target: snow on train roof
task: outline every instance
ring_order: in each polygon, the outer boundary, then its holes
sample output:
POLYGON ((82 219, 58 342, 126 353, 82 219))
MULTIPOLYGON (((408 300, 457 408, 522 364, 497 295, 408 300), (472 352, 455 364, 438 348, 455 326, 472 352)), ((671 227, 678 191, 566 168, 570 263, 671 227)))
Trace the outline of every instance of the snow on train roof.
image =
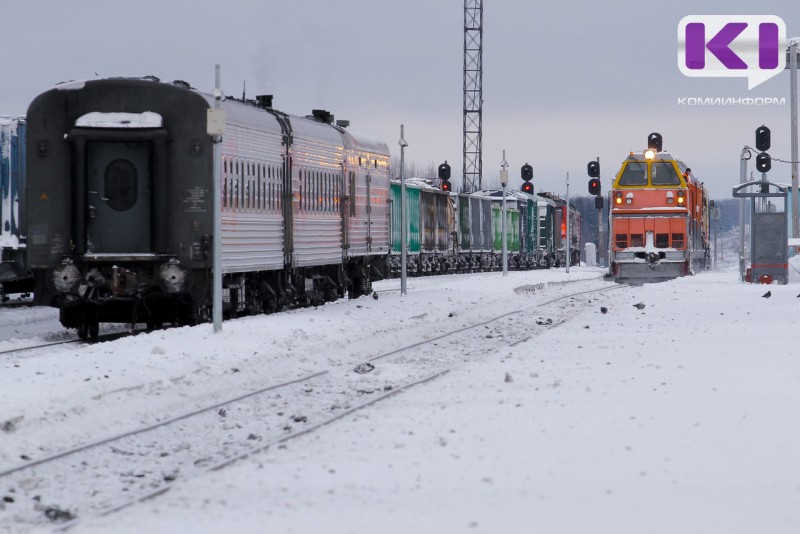
POLYGON ((152 112, 135 113, 113 112, 90 112, 76 119, 76 127, 93 128, 126 128, 130 129, 141 128, 161 128, 163 125, 163 118, 160 114, 152 112))
MULTIPOLYGON (((429 179, 418 177, 412 177, 404 179, 406 187, 418 188, 419 189, 431 190, 440 191, 440 189, 433 185, 433 181, 429 179)), ((393 179, 392 182, 397 184, 401 184, 399 179, 393 179)))

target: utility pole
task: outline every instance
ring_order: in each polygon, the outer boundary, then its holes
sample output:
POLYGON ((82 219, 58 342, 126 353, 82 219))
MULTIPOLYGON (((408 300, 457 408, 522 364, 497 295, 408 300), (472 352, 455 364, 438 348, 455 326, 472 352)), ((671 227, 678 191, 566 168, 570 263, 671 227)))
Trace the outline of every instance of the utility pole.
POLYGON ((505 158, 505 150, 503 150, 503 159, 501 163, 500 181, 503 189, 501 219, 502 245, 502 262, 503 276, 507 277, 507 244, 506 211, 506 189, 508 182, 508 172, 507 168, 508 164, 505 158))
POLYGON ((567 172, 566 185, 566 205, 565 209, 566 225, 566 250, 566 273, 569 273, 571 255, 570 246, 570 215, 569 192, 569 172, 567 172))
POLYGON ((207 125, 207 133, 212 137, 213 151, 213 210, 212 269, 212 307, 213 333, 219 333, 222 328, 222 281, 221 240, 221 146, 225 120, 224 110, 220 110, 220 102, 222 98, 220 68, 220 64, 215 64, 215 71, 214 108, 208 110, 207 125))
MULTIPOLYGON (((406 296, 407 290, 407 233, 408 229, 407 216, 406 186, 405 182, 404 161, 404 151, 408 144, 404 137, 404 125, 401 124, 401 134, 399 142, 401 150, 401 167, 400 171, 401 189, 401 267, 401 294, 406 296)), ((355 198, 350 201, 354 202, 355 198)))
POLYGON ((464 0, 464 60, 463 83, 463 192, 468 193, 480 190, 482 186, 482 118, 482 39, 483 11, 482 0, 464 0))
MULTIPOLYGON (((740 234, 739 251, 739 273, 741 282, 745 282, 745 254, 744 250, 745 238, 745 198, 740 198, 739 222, 740 220, 739 229, 740 234)), ((744 184, 747 180, 747 162, 751 157, 751 152, 746 146, 742 150, 740 157, 740 184, 744 184)))
POLYGON ((800 212, 798 206, 798 131, 797 116, 798 112, 797 103, 797 76, 798 42, 800 42, 800 38, 794 38, 790 40, 789 51, 790 87, 790 91, 791 135, 792 187, 792 237, 796 238, 800 236, 800 212))

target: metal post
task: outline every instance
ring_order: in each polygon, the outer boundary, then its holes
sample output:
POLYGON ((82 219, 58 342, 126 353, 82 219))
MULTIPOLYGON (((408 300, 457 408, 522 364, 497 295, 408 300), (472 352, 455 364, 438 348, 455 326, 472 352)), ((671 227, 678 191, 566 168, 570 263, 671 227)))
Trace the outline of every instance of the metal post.
POLYGON ((506 217, 506 189, 508 181, 508 172, 506 168, 508 165, 505 156, 505 150, 503 150, 503 159, 501 163, 502 170, 501 171, 500 179, 503 190, 501 218, 502 246, 502 259, 503 277, 507 276, 507 240, 506 217))
MULTIPOLYGON (((213 323, 213 333, 219 333, 222 328, 222 294, 221 239, 221 151, 222 135, 214 135, 213 140, 213 238, 213 259, 212 263, 213 277, 212 285, 213 289, 212 313, 213 323)), ((215 68, 214 110, 220 109, 220 101, 222 97, 220 69, 220 65, 216 63, 215 68)))
POLYGON ((407 215, 406 189, 404 167, 404 151, 408 144, 404 138, 404 125, 401 124, 401 136, 399 142, 401 149, 400 169, 401 191, 401 216, 400 220, 401 228, 401 294, 405 295, 407 291, 407 234, 408 230, 407 215))
MULTIPOLYGON (((745 282, 745 258, 744 254, 745 232, 745 198, 740 198, 739 221, 739 230, 740 234, 739 251, 739 273, 741 282, 745 282)), ((747 160, 749 160, 751 156, 751 152, 745 146, 740 155, 740 184, 744 184, 747 180, 747 160)))
POLYGON ((566 205, 565 209, 566 225, 566 269, 566 273, 569 274, 570 260, 570 235, 569 190, 569 172, 567 172, 566 185, 566 205))
POLYGON ((791 136, 792 186, 792 237, 800 237, 800 212, 798 206, 798 131, 797 118, 798 114, 797 101, 797 65, 798 39, 794 39, 790 41, 789 54, 790 70, 791 136))
MULTIPOLYGON (((602 216, 603 212, 603 208, 598 210, 598 236, 597 265, 602 267, 603 263, 602 261, 603 257, 602 251, 603 249, 603 238, 604 232, 602 216)), ((600 160, 598 156, 596 159, 598 166, 598 170, 600 167, 600 160)), ((597 180, 601 180, 600 175, 599 175, 597 180)))

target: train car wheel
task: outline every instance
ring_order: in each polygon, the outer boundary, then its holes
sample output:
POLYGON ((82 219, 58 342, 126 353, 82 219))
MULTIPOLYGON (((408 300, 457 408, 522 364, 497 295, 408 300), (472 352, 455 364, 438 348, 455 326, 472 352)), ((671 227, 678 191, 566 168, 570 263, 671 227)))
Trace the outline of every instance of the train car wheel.
POLYGON ((80 317, 77 332, 79 339, 84 340, 88 339, 89 333, 89 325, 84 317, 80 317))
POLYGON ((88 331, 88 335, 92 340, 96 340, 99 336, 99 321, 95 320, 91 320, 87 327, 88 331))

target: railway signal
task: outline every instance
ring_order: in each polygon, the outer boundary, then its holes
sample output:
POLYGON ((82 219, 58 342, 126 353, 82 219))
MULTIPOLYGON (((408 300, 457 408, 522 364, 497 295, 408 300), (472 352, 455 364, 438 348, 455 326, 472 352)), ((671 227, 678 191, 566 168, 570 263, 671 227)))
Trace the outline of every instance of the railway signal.
POLYGON ((600 174, 600 169, 598 161, 590 161, 587 165, 587 173, 590 178, 599 178, 600 174))
POLYGON ((771 168, 771 158, 769 154, 765 152, 762 152, 756 156, 756 167, 759 172, 763 173, 767 173, 771 168))
POLYGON ((657 152, 661 152, 663 146, 662 137, 658 132, 654 132, 648 135, 648 148, 656 151, 657 152))
POLYGON ((759 172, 766 173, 771 169, 771 156, 765 151, 770 148, 771 142, 771 133, 769 128, 763 125, 756 129, 756 147, 760 152, 756 157, 756 167, 759 172))
POLYGON ((756 148, 760 151, 764 152, 770 148, 771 140, 771 132, 769 128, 763 125, 756 129, 756 148))
POLYGON ((521 190, 526 193, 533 195, 535 190, 531 181, 533 177, 533 171, 532 167, 527 163, 521 167, 521 175, 523 182, 521 190))
POLYGON ((438 166, 438 176, 441 181, 441 191, 451 192, 451 184, 449 180, 451 175, 451 167, 446 161, 438 166))

